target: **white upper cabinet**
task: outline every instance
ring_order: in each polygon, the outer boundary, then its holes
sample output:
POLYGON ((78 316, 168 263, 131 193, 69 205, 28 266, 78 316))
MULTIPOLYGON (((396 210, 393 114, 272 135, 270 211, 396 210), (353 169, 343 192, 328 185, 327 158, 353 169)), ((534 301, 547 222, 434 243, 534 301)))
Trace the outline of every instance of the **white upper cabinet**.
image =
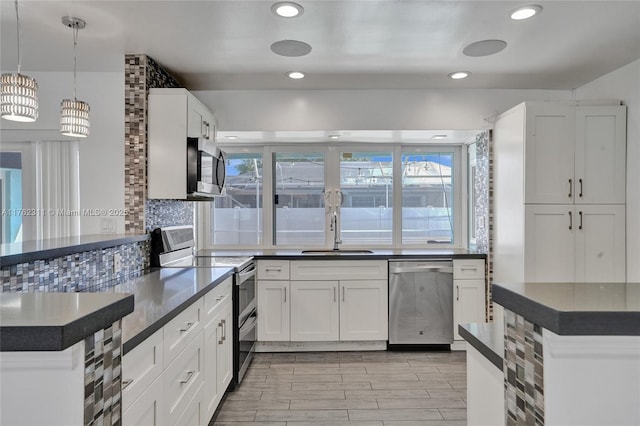
POLYGON ((626 123, 626 108, 622 106, 577 106, 553 104, 526 104, 525 150, 525 204, 623 204, 625 200, 626 123))
POLYGON ((624 204, 626 199, 626 188, 625 184, 626 168, 626 106, 581 106, 576 108, 576 134, 575 175, 577 179, 574 199, 576 204, 624 204))

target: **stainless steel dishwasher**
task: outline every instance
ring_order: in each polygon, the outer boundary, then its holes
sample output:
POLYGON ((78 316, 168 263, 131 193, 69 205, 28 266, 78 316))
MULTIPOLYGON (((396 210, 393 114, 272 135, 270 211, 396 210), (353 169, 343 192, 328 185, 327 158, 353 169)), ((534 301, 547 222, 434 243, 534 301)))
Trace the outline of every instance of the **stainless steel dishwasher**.
POLYGON ((389 261, 389 345, 450 345, 453 341, 453 263, 451 259, 439 260, 429 260, 389 261))

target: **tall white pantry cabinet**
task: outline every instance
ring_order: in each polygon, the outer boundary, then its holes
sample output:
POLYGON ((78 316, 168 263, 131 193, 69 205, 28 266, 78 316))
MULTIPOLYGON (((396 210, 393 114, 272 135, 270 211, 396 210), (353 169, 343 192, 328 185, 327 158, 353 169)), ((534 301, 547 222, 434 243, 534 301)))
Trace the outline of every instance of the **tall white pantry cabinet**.
POLYGON ((499 115, 494 128, 494 216, 495 257, 494 278, 496 282, 624 282, 626 277, 625 252, 626 106, 616 105, 591 105, 525 102, 499 115))

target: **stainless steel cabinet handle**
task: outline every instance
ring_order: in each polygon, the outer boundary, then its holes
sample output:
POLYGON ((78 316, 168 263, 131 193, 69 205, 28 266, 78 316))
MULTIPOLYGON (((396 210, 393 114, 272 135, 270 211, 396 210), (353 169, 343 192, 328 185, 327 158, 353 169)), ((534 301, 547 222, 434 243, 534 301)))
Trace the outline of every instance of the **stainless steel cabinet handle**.
POLYGON ((218 325, 221 329, 221 338, 222 339, 218 340, 218 344, 223 344, 224 340, 224 330, 222 320, 218 325))
POLYGON ((571 198, 572 196, 572 179, 567 180, 569 181, 569 190, 568 197, 571 198))
POLYGON ((477 271, 477 267, 473 266, 474 267, 465 267, 463 266, 459 269, 462 271, 477 271))
POLYGON ((342 287, 342 301, 345 302, 345 287, 342 287))
POLYGON ((336 287, 333 287, 334 298, 334 302, 338 301, 337 300, 337 296, 336 293, 337 289, 336 287))
POLYGON ((192 322, 187 322, 186 324, 186 328, 182 328, 178 330, 182 333, 187 331, 195 324, 192 322))
POLYGON ((571 211, 567 214, 569 214, 569 230, 572 230, 572 213, 571 211))
POLYGON ((190 370, 186 372, 186 374, 185 378, 179 381, 180 385, 188 383, 189 381, 192 377, 195 372, 194 370, 190 370))
POLYGON ((579 211, 579 228, 577 229, 582 230, 583 228, 583 218, 582 211, 579 211))
POLYGON ((265 271, 268 272, 281 272, 282 270, 282 268, 265 268, 265 271))
POLYGON ((122 381, 122 388, 123 390, 127 388, 127 387, 133 383, 134 379, 126 379, 122 381))
POLYGON ((286 303, 287 299, 287 289, 288 288, 284 287, 284 303, 286 303))
POLYGON ((580 188, 579 197, 582 197, 583 195, 583 180, 581 179, 579 179, 579 184, 580 188))

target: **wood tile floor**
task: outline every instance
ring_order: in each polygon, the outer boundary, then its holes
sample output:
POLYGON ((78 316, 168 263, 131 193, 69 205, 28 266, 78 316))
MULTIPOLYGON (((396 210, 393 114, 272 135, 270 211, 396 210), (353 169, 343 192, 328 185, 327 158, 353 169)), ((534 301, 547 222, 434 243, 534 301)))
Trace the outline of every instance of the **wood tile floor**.
POLYGON ((256 355, 240 387, 229 395, 223 404, 215 421, 216 426, 397 426, 466 426, 466 366, 465 352, 381 352, 260 353, 256 355))

